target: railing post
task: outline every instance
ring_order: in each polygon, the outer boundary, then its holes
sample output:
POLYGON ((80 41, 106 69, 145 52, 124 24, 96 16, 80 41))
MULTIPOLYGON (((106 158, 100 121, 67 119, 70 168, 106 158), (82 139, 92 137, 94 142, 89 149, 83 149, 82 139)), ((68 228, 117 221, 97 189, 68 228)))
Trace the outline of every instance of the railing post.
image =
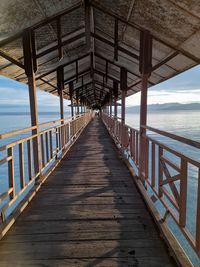
POLYGON ((140 38, 140 66, 139 66, 142 77, 141 86, 141 94, 140 115, 140 137, 139 168, 139 174, 140 178, 144 179, 148 177, 146 176, 148 175, 145 171, 149 169, 144 167, 148 164, 144 159, 148 160, 148 154, 146 158, 144 154, 148 152, 146 139, 145 137, 146 133, 146 129, 142 126, 146 126, 147 120, 147 97, 148 83, 148 79, 151 73, 152 63, 152 39, 150 33, 147 31, 141 31, 140 38))
POLYGON ((24 60, 25 72, 27 76, 28 80, 29 96, 30 105, 31 123, 32 126, 35 127, 32 131, 32 135, 38 135, 33 140, 34 165, 35 173, 37 175, 40 171, 40 145, 39 141, 38 122, 38 117, 37 106, 36 93, 35 72, 37 70, 37 66, 36 61, 34 56, 35 54, 35 43, 34 36, 29 30, 25 30, 23 34, 23 50, 24 60))

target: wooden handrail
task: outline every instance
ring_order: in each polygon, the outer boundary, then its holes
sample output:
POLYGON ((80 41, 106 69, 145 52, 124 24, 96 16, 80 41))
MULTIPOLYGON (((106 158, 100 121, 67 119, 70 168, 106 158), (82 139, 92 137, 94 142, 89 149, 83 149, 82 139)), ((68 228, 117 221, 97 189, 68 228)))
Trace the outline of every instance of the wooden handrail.
MULTIPOLYGON (((138 179, 144 189, 147 184, 150 187, 156 200, 159 199, 159 200, 166 212, 171 217, 196 253, 197 253, 200 258, 200 232, 199 228, 200 224, 200 163, 198 159, 177 150, 153 138, 147 134, 140 135, 141 132, 136 130, 129 126, 123 124, 115 119, 108 116, 107 114, 103 113, 102 116, 103 121, 114 140, 115 141, 130 164, 134 163, 134 170, 139 174, 138 179), (197 200, 196 213, 190 214, 187 207, 187 203, 188 195, 192 192, 189 192, 188 182, 191 174, 187 171, 191 168, 194 168, 198 184, 198 189, 192 194, 196 194, 197 200), (191 233, 186 222, 187 216, 193 216, 196 221, 193 226, 196 227, 196 233, 192 234, 191 233), (144 144, 143 151, 138 151, 138 144, 142 141, 144 144), (142 154, 142 165, 138 164, 138 159, 141 159, 141 152, 142 154)), ((172 139, 199 149, 200 147, 200 142, 192 140, 148 126, 142 126, 142 128, 154 132, 172 139)), ((159 209, 156 211, 161 215, 159 209)), ((168 230, 175 234, 171 229, 168 230)), ((153 200, 151 205, 154 205, 153 200)), ((162 219, 165 220, 165 215, 162 219)))
POLYGON ((66 123, 81 117, 85 115, 83 114, 78 114, 80 115, 76 115, 66 120, 60 119, 51 121, 38 124, 38 126, 35 126, 23 128, 18 130, 12 131, 6 133, 0 134, 0 139, 8 138, 9 137, 23 133, 34 130, 35 129, 38 127, 38 128, 62 122, 66 123))
MULTIPOLYGON (((87 124, 90 121, 92 113, 84 113, 74 117, 66 121, 62 120, 56 120, 49 122, 42 123, 37 126, 42 128, 37 134, 32 134, 32 132, 27 136, 0 147, 0 151, 3 151, 8 155, 0 160, 0 168, 3 164, 8 166, 8 172, 7 176, 8 184, 8 189, 4 193, 0 194, 0 205, 5 198, 7 199, 0 208, 0 213, 4 216, 0 216, 3 224, 5 219, 5 213, 8 207, 10 207, 26 190, 30 189, 30 185, 53 168, 54 164, 69 148, 73 144, 77 137, 87 124), (35 138, 39 138, 39 145, 38 150, 41 154, 41 158, 38 169, 33 168, 34 162, 34 144, 35 138), (15 164, 18 164, 19 170, 19 179, 16 183, 15 164), (45 126, 57 123, 51 127, 47 128, 43 130, 44 125, 45 126), (16 185, 19 181, 19 191, 16 192, 16 185), (59 123, 63 121, 65 122, 63 124, 59 123)), ((4 134, 2 137, 7 137, 35 129, 37 127, 30 127, 4 134)))
POLYGON ((12 131, 2 134, 0 134, 0 139, 8 138, 9 137, 23 133, 29 131, 33 130, 37 128, 37 126, 32 126, 34 127, 29 127, 14 131, 12 131))
POLYGON ((186 160, 190 163, 200 168, 200 161, 188 156, 181 152, 176 151, 175 149, 171 148, 164 144, 160 142, 155 139, 148 136, 145 136, 145 138, 163 148, 169 152, 177 156, 178 157, 180 157, 186 160))
POLYGON ((155 132, 161 135, 171 138, 175 140, 183 143, 194 147, 196 148, 200 148, 200 142, 193 140, 191 140, 191 139, 180 136, 161 130, 148 126, 142 126, 143 129, 146 129, 150 131, 155 132))

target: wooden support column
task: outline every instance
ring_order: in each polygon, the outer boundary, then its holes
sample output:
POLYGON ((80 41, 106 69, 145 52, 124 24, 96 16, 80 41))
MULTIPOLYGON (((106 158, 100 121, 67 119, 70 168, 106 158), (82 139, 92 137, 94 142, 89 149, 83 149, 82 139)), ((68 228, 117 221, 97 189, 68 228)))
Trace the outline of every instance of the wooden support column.
POLYGON ((125 101, 127 89, 127 70, 123 67, 121 67, 120 74, 120 81, 121 97, 121 121, 124 126, 125 123, 125 101))
POLYGON ((78 116, 79 114, 79 92, 80 91, 76 90, 76 101, 77 111, 78 116))
POLYGON ((110 108, 109 112, 109 116, 112 117, 112 93, 110 89, 110 95, 109 108, 110 108))
POLYGON ((38 113, 37 108, 36 89, 35 76, 35 72, 37 69, 37 64, 34 58, 35 52, 35 45, 34 34, 31 33, 31 31, 27 30, 23 32, 23 50, 24 60, 25 72, 27 76, 28 81, 29 95, 30 107, 31 121, 31 125, 36 128, 32 130, 32 135, 38 135, 33 140, 34 167, 35 173, 36 174, 40 173, 40 147, 38 131, 38 113))
POLYGON ((120 80, 121 98, 121 141, 122 149, 126 148, 125 147, 126 140, 124 139, 126 138, 125 131, 125 126, 124 128, 125 122, 125 113, 126 103, 125 103, 127 88, 127 70, 123 67, 121 67, 120 72, 120 80))
POLYGON ((117 118, 117 106, 118 92, 118 83, 115 79, 113 82, 113 88, 114 102, 114 116, 116 120, 117 118))
POLYGON ((62 120, 61 124, 64 124, 64 103, 63 98, 64 82, 64 71, 62 66, 61 66, 57 68, 57 82, 58 92, 60 100, 60 119, 62 120))
POLYGON ((148 172, 148 146, 147 142, 145 138, 146 134, 146 130, 142 127, 147 125, 147 97, 148 83, 148 79, 151 73, 152 65, 152 38, 149 32, 147 31, 141 31, 140 36, 140 64, 139 69, 142 76, 141 87, 141 95, 140 116, 140 143, 139 164, 139 175, 143 180, 147 178, 148 172))
POLYGON ((73 102, 73 89, 74 91, 73 81, 72 81, 70 82, 69 83, 69 92, 71 103, 71 117, 74 117, 74 113, 73 102))

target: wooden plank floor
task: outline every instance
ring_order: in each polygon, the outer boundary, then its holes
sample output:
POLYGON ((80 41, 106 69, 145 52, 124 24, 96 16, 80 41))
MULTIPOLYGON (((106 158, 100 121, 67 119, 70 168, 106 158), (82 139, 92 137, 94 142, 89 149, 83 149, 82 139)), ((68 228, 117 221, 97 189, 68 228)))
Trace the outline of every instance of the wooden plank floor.
POLYGON ((126 167, 118 157, 117 151, 105 127, 99 120, 95 119, 88 126, 70 152, 44 184, 37 195, 18 219, 12 228, 0 243, 0 266, 27 266, 54 266, 87 267, 92 266, 111 267, 115 266, 124 267, 130 266, 155 267, 174 266, 166 251, 166 247, 160 239, 152 221, 126 167))

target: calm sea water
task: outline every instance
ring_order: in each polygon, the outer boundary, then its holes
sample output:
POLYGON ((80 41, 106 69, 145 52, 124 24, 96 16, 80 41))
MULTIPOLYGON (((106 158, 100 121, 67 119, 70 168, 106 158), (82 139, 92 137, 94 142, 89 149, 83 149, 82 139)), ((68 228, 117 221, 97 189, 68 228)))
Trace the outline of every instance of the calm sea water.
MULTIPOLYGON (((200 142, 200 111, 175 111, 171 112, 167 111, 166 112, 148 113, 147 125, 149 126, 175 134, 181 136, 200 142)), ((195 232, 195 220, 197 197, 198 171, 194 167, 189 165, 188 168, 188 187, 187 210, 187 220, 186 225, 192 234, 196 233, 195 232)), ((179 142, 152 132, 148 131, 147 134, 153 138, 163 143, 177 151, 185 155, 193 158, 200 161, 200 153, 199 149, 194 148, 188 145, 183 144, 179 142)), ((168 222, 169 226, 175 234, 177 238, 184 248, 195 266, 200 266, 200 261, 199 259, 188 244, 178 228, 169 216, 168 222)), ((139 114, 135 113, 131 113, 126 115, 126 124, 131 126, 134 128, 139 129, 139 114)), ((156 204, 157 208, 162 212, 164 210, 162 206, 158 201, 156 204)), ((178 160, 171 155, 165 155, 175 161, 178 160)), ((148 191, 152 194, 151 190, 148 191)))
MULTIPOLYGON (((166 112, 148 113, 148 125, 152 127, 160 129, 166 131, 192 139, 200 142, 200 111, 189 111, 185 112, 181 111, 176 112, 166 112)), ((30 116, 22 114, 0 114, 0 133, 4 133, 10 131, 30 126, 30 116)), ((192 214, 195 213, 196 194, 197 184, 197 173, 195 169, 191 169, 189 174, 188 191, 189 191, 187 205, 188 212, 187 219, 187 226, 193 234, 195 230, 194 226, 195 224, 192 214)), ((199 150, 170 139, 151 132, 148 132, 149 135, 154 138, 183 153, 192 157, 196 159, 200 160, 200 155, 199 150)), ((168 222, 172 230, 176 233, 177 237, 184 247, 187 252, 190 256, 195 266, 200 266, 200 262, 198 258, 192 251, 189 245, 187 245, 184 238, 173 222, 169 218, 168 222)), ((131 126, 135 128, 139 128, 139 114, 134 113, 126 114, 126 124, 131 126)), ((7 185, 6 176, 7 178, 7 169, 0 167, 0 194, 6 189, 7 185)), ((40 123, 54 120, 59 119, 59 114, 39 114, 39 121, 40 123)), ((18 136, 5 140, 0 140, 0 146, 15 140, 20 137, 18 136)), ((69 118, 70 114, 66 112, 65 117, 69 118)), ((158 202, 157 206, 161 211, 162 208, 158 202)), ((3 156, 0 153, 0 160, 3 156)))

